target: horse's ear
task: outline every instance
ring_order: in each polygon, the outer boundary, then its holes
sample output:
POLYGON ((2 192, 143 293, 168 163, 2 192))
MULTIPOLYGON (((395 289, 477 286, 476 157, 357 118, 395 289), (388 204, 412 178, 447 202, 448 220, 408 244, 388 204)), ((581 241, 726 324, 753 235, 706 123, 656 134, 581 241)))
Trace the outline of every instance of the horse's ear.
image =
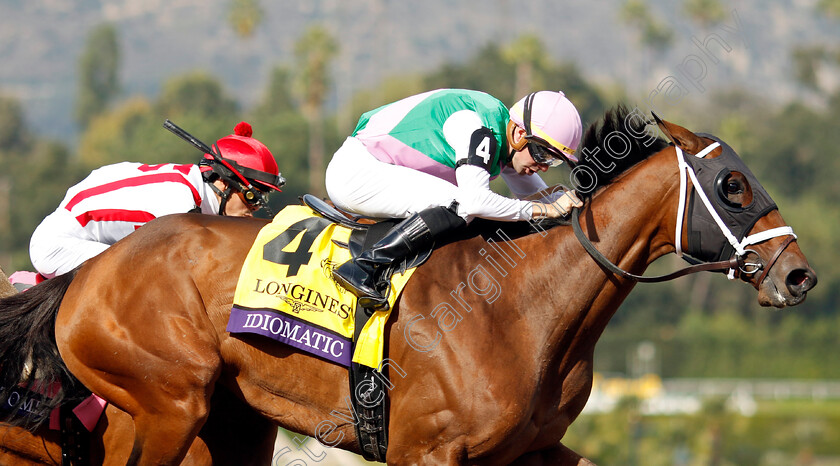
POLYGON ((693 154, 702 149, 703 141, 696 135, 692 132, 678 125, 666 121, 660 118, 655 112, 651 113, 658 126, 668 139, 683 150, 693 154))

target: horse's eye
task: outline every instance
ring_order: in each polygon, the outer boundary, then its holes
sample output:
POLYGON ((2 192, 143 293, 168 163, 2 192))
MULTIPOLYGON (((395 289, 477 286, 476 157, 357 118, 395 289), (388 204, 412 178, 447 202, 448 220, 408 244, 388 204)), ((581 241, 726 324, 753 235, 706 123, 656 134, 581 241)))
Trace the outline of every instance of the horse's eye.
POLYGON ((727 194, 730 195, 740 194, 743 193, 743 189, 741 185, 737 181, 729 179, 726 185, 727 194))
POLYGON ((718 197, 722 204, 735 209, 741 209, 752 202, 749 185, 746 179, 742 173, 735 171, 731 172, 723 171, 717 175, 715 182, 716 192, 718 197))

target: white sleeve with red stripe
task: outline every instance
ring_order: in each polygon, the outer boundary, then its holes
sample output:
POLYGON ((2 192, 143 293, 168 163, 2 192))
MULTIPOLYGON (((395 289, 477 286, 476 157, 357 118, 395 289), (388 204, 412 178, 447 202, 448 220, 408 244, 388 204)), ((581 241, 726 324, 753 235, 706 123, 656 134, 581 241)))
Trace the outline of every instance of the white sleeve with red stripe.
POLYGON ((203 213, 216 213, 214 206, 218 207, 215 196, 209 195, 200 173, 198 166, 170 164, 153 165, 125 162, 99 168, 78 184, 69 189, 65 198, 58 209, 69 212, 89 239, 111 245, 126 236, 140 226, 154 218, 173 213, 184 213, 200 206, 203 213))

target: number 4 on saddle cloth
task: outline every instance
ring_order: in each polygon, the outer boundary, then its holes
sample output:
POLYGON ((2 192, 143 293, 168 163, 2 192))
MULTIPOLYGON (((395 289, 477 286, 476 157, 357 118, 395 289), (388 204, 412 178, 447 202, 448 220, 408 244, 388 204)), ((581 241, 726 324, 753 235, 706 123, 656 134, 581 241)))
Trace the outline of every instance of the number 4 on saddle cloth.
POLYGON ((357 309, 357 297, 333 279, 333 269, 355 257, 389 231, 394 224, 388 221, 365 227, 354 223, 324 202, 307 194, 303 199, 307 206, 289 206, 276 215, 272 221, 260 231, 246 258, 238 281, 227 329, 231 334, 254 333, 266 336, 327 360, 348 367, 351 401, 358 418, 355 428, 359 445, 364 457, 369 460, 384 461, 388 443, 388 396, 376 373, 383 371, 384 328, 396 301, 415 269, 427 259, 431 251, 423 251, 406 263, 399 264, 400 270, 390 276, 390 292, 387 296, 387 305, 376 310, 357 309), (378 392, 385 394, 380 398, 373 395, 378 392))
MULTIPOLYGON (((386 310, 375 311, 370 315, 355 316, 357 298, 334 280, 332 270, 353 257, 351 251, 358 253, 358 242, 352 229, 319 215, 310 206, 286 206, 271 222, 261 230, 248 254, 238 281, 227 329, 230 333, 253 333, 263 335, 327 360, 349 367, 352 362, 372 368, 379 367, 383 357, 384 340, 383 333, 393 305, 415 269, 428 255, 420 258, 391 277, 391 289, 386 310)), ((388 228, 372 228, 368 230, 369 236, 380 230, 384 233, 388 228)))

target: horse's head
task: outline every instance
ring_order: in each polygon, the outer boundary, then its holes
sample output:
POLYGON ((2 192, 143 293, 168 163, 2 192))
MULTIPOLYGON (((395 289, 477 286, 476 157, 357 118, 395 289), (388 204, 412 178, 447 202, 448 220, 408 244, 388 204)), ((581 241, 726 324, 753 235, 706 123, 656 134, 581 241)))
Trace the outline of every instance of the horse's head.
POLYGON ((786 307, 804 302, 807 292, 816 285, 817 277, 796 243, 794 231, 784 221, 772 199, 732 148, 716 137, 706 134, 696 134, 675 124, 664 121, 654 115, 659 128, 674 144, 673 148, 680 163, 681 189, 676 225, 675 246, 678 254, 684 254, 688 260, 715 261, 738 257, 739 267, 730 271, 730 277, 736 276, 753 285, 758 291, 758 301, 763 306, 786 307))

